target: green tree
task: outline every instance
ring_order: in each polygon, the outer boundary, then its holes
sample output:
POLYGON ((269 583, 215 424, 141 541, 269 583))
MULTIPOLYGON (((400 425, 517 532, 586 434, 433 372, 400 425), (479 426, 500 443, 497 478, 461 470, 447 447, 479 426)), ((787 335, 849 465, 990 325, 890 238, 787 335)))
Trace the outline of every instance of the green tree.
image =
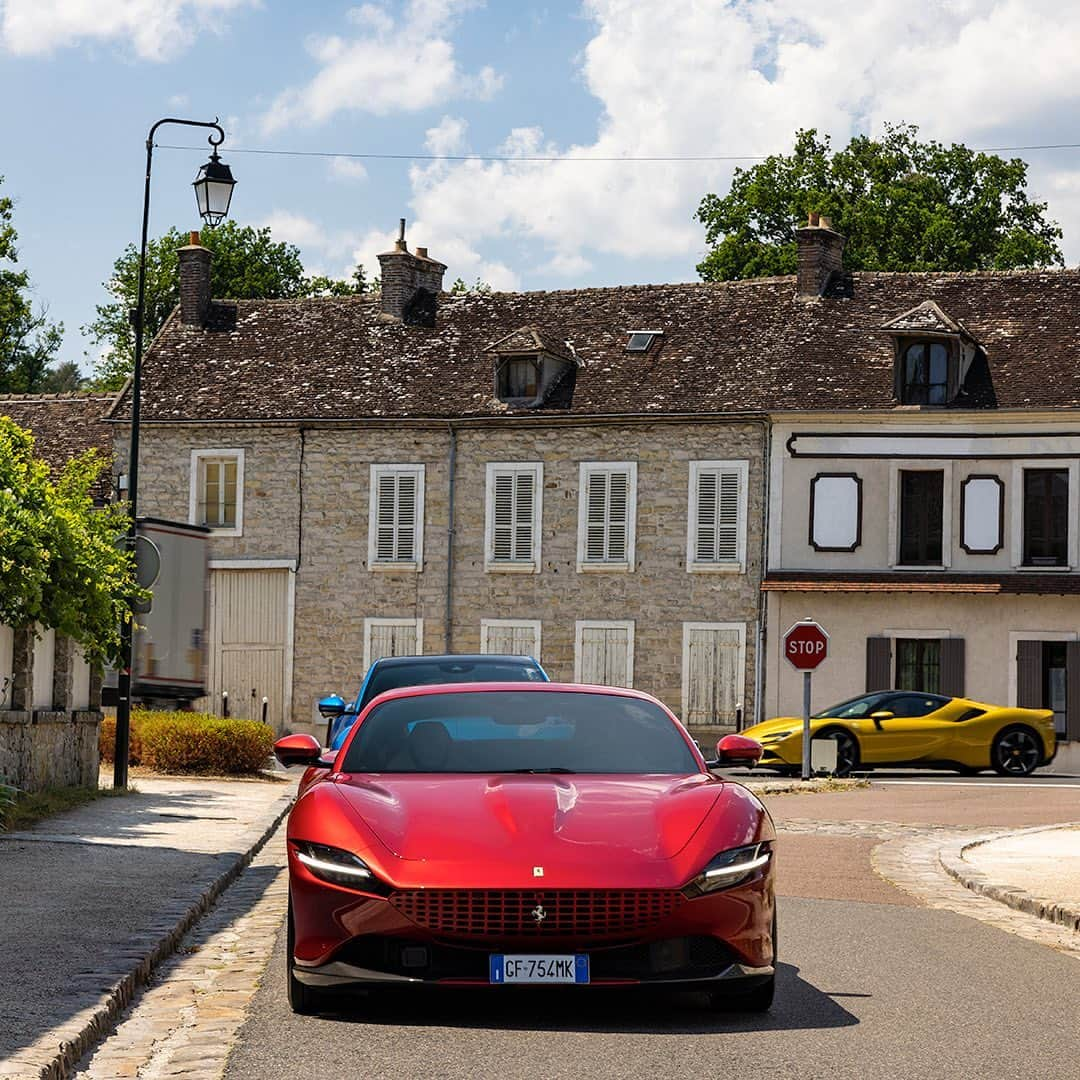
POLYGON ((60 393, 78 391, 84 388, 89 380, 82 374, 77 363, 70 361, 63 361, 56 364, 46 371, 38 389, 41 393, 60 393))
POLYGON ((470 287, 463 278, 459 277, 454 280, 449 290, 450 294, 457 295, 472 293, 485 294, 491 294, 493 290, 491 285, 477 278, 475 284, 470 287))
POLYGON ((19 629, 39 625, 53 628, 75 640, 92 663, 118 660, 121 622, 128 617, 128 598, 145 599, 148 594, 134 583, 134 560, 117 541, 127 529, 126 507, 119 503, 96 509, 90 492, 108 461, 95 449, 69 461, 57 479, 50 479, 48 465, 34 455, 33 435, 6 417, 0 417, 0 622, 19 629))
MULTIPOLYGON (((273 241, 270 229, 239 225, 230 220, 214 228, 203 229, 200 242, 212 252, 211 290, 214 297, 234 299, 276 299, 310 295, 310 284, 304 273, 297 246, 273 241)), ((94 342, 106 347, 95 368, 95 386, 100 389, 117 389, 132 370, 134 355, 134 333, 129 314, 136 307, 138 290, 138 248, 130 243, 117 259, 105 287, 112 300, 96 307, 96 317, 84 330, 94 342)), ((147 251, 144 340, 148 345, 179 301, 178 249, 189 243, 189 235, 173 228, 161 237, 149 241, 147 251)))
POLYGON ((39 390, 49 364, 55 357, 62 339, 63 325, 50 323, 44 310, 35 312, 29 295, 30 283, 28 272, 17 268, 17 233, 13 224, 13 205, 10 197, 0 196, 0 393, 31 393, 39 390))
POLYGON ((316 297, 339 297, 364 294, 379 291, 381 282, 378 277, 368 280, 364 267, 358 264, 348 280, 331 278, 324 275, 317 275, 306 279, 305 295, 316 297))
POLYGON ((919 140, 915 125, 887 126, 881 138, 853 137, 844 149, 833 152, 828 137, 819 137, 815 129, 798 131, 792 154, 772 156, 749 169, 736 169, 728 195, 706 194, 696 213, 711 249, 696 269, 704 280, 727 280, 794 273, 796 269, 796 228, 806 222, 810 211, 827 215, 846 238, 844 264, 851 270, 913 271, 998 269, 1062 265, 1061 228, 1046 217, 1047 204, 1028 200, 1026 162, 973 151, 962 145, 919 140))

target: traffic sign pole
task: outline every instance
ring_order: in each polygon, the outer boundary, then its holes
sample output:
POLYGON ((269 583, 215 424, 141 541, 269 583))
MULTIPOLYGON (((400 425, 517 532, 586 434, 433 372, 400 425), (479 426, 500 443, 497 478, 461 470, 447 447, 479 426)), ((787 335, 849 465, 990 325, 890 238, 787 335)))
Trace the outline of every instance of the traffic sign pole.
POLYGON ((803 728, 802 751, 802 763, 801 780, 806 781, 811 780, 811 747, 810 726, 812 670, 806 670, 803 674, 803 728))

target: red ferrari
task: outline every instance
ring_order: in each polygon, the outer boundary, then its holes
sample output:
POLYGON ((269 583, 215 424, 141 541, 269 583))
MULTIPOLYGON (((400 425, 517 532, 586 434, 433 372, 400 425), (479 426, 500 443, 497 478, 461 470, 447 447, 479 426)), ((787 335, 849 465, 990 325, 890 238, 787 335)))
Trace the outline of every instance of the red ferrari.
POLYGON ((288 995, 294 1012, 314 1012, 332 987, 432 985, 501 987, 524 984, 608 987, 659 985, 708 991, 717 1007, 761 1011, 772 1004, 775 974, 774 827, 767 811, 750 790, 710 774, 709 766, 754 763, 760 745, 735 734, 719 740, 717 761, 707 763, 678 720, 656 698, 630 690, 570 685, 512 683, 412 687, 382 694, 368 706, 331 762, 308 734, 279 739, 274 751, 283 765, 307 765, 321 772, 301 793, 288 822, 288 995))

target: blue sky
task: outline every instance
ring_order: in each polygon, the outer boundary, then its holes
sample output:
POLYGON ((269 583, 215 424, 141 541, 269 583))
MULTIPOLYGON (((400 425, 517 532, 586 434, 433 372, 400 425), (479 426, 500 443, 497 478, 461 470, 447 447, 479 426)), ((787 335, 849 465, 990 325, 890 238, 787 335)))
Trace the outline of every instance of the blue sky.
MULTIPOLYGON (((79 327, 91 319, 113 260, 139 229, 145 132, 164 114, 222 120, 230 134, 223 151, 238 180, 232 215, 300 245, 308 269, 344 276, 357 260, 372 266, 403 215, 410 219, 409 238, 449 265, 448 278, 483 279, 503 288, 542 288, 693 279, 704 241, 691 215, 704 191, 725 189, 733 165, 605 162, 602 157, 766 153, 786 149, 797 126, 817 126, 839 140, 891 120, 919 123, 925 135, 981 146, 1080 141, 1074 122, 1080 79, 1080 6, 1016 0, 870 0, 843 17, 800 0, 565 0, 548 3, 465 0, 407 0, 360 4, 238 0, 0 0, 0 172, 15 203, 21 262, 32 274, 37 297, 67 328, 62 357, 86 363, 79 327), (230 147, 346 153, 511 155, 512 162, 363 161, 229 153, 230 147), (548 164, 520 160, 537 154, 559 159, 548 164)), ((152 232, 199 226, 189 183, 207 154, 200 133, 171 128, 159 141, 193 148, 155 152, 152 232)), ((1065 228, 1069 262, 1080 258, 1080 151, 1030 153, 1032 190, 1065 228)))

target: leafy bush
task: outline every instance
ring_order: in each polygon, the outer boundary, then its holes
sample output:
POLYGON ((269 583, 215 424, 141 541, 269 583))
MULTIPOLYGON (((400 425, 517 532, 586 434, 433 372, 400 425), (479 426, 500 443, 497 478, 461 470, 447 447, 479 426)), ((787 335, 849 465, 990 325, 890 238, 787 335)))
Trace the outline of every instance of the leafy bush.
MULTIPOLYGON (((166 773, 241 774, 257 772, 265 766, 272 750, 274 735, 271 728, 257 721, 228 719, 206 714, 137 710, 132 713, 129 763, 144 765, 155 771, 166 773)), ((100 741, 102 761, 112 761, 115 736, 115 720, 110 717, 102 723, 100 741)))
POLYGON ((6 827, 6 820, 11 807, 15 805, 18 789, 11 786, 0 782, 0 831, 4 831, 6 827))

